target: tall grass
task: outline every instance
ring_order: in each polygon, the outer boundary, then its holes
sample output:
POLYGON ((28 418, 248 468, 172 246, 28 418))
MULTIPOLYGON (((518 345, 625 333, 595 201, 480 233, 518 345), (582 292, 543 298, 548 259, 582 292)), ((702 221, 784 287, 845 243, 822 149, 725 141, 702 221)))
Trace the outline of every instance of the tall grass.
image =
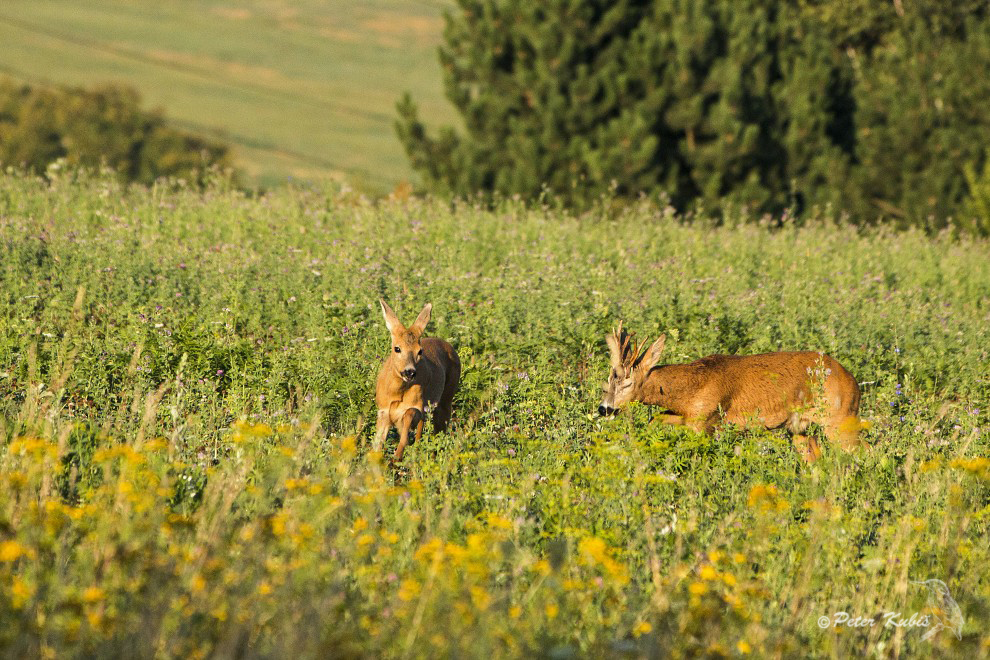
POLYGON ((123 188, 110 179, 66 172, 45 180, 10 175, 0 181, 0 648, 9 656, 531 656, 903 656, 939 653, 971 658, 987 652, 990 380, 987 367, 990 278, 985 241, 855 229, 820 218, 798 227, 688 225, 671 211, 645 203, 617 214, 576 217, 506 201, 494 209, 411 199, 373 203, 346 191, 289 189, 254 198, 218 182, 203 194, 172 183, 151 189, 123 188), (650 410, 635 405, 609 424, 593 416, 608 367, 603 335, 620 318, 643 336, 667 332, 667 361, 784 349, 825 349, 864 383, 863 410, 872 450, 847 455, 826 444, 822 461, 804 466, 781 433, 725 428, 710 437, 649 422, 650 410), (452 341, 465 367, 450 434, 424 434, 395 471, 368 447, 374 421, 372 382, 389 344, 376 300, 381 295, 404 317, 433 301, 432 334, 452 341), (966 619, 959 640, 947 629, 923 641, 924 627, 883 625, 885 612, 932 617, 927 590, 909 581, 943 579, 966 619), (839 612, 877 620, 876 626, 831 625, 839 612))

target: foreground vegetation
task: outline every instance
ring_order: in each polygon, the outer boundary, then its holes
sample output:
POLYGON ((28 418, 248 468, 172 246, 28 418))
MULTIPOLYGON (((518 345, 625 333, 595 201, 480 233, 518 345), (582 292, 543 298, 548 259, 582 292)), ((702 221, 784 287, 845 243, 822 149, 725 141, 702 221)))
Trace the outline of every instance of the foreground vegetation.
POLYGON ((986 241, 842 227, 820 217, 798 227, 792 221, 707 227, 650 204, 575 218, 549 208, 393 199, 373 204, 345 191, 284 190, 253 199, 218 182, 202 194, 176 185, 126 189, 114 180, 64 173, 49 181, 10 175, 0 181, 0 648, 9 656, 336 656, 525 655, 584 656, 929 654, 975 657, 988 651, 990 476, 989 278, 986 241), (862 383, 872 451, 846 455, 823 443, 824 458, 811 467, 801 463, 783 434, 728 428, 711 437, 649 423, 649 410, 635 406, 609 424, 593 416, 606 374, 605 332, 620 318, 642 335, 667 332, 667 360, 791 348, 820 348, 837 357, 862 383), (367 447, 373 424, 372 381, 389 345, 376 300, 383 295, 403 318, 434 302, 432 334, 452 341, 465 367, 450 434, 426 434, 395 471, 367 447), (925 589, 908 580, 943 579, 966 617, 959 640, 947 629, 924 642, 919 628, 883 626, 884 612, 931 614, 925 589), (843 612, 880 621, 876 626, 818 626, 818 618, 843 612))

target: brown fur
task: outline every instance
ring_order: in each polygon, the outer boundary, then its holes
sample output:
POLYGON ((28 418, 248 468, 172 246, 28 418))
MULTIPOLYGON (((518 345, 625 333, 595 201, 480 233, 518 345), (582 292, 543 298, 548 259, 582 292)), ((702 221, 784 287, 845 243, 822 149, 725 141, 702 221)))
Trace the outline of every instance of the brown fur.
POLYGON ((669 412, 662 420, 668 423, 681 424, 702 432, 710 432, 720 423, 727 422, 745 426, 754 424, 770 429, 784 427, 792 433, 795 446, 804 459, 810 462, 821 456, 816 440, 805 434, 810 423, 821 424, 828 439, 847 451, 863 444, 858 435, 861 425, 858 415, 860 392, 857 382, 839 362, 824 353, 810 351, 770 353, 746 356, 712 355, 690 363, 656 366, 665 342, 665 335, 640 353, 643 344, 633 346, 629 335, 619 325, 619 329, 608 337, 612 367, 601 411, 606 414, 633 400, 657 406, 669 412))
POLYGON ((432 410, 434 429, 444 432, 450 419, 452 400, 458 388, 460 375, 460 362, 454 347, 439 338, 420 338, 430 319, 432 304, 427 304, 412 325, 407 328, 401 324, 389 306, 382 299, 380 302, 391 337, 389 353, 379 373, 376 384, 377 421, 374 448, 381 451, 390 428, 397 427, 400 439, 392 461, 400 461, 407 445, 421 439, 426 414, 432 410), (416 372, 412 378, 404 377, 403 372, 409 370, 416 372), (414 440, 410 441, 410 429, 415 429, 414 440))

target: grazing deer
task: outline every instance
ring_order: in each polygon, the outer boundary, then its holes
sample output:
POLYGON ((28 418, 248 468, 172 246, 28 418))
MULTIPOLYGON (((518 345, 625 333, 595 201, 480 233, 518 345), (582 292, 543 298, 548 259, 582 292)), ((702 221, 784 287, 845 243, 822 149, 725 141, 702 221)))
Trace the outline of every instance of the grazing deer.
POLYGON ((619 328, 605 338, 610 352, 611 369, 599 415, 610 415, 632 400, 661 407, 670 413, 660 418, 666 423, 683 425, 701 432, 710 432, 722 421, 743 425, 755 422, 768 429, 786 427, 793 436, 794 446, 807 462, 815 461, 821 453, 816 440, 805 434, 810 423, 822 425, 828 439, 848 451, 862 444, 857 435, 862 425, 858 417, 860 391, 857 382, 846 369, 833 358, 821 352, 780 352, 746 356, 712 355, 687 364, 657 365, 665 343, 665 334, 644 349, 647 342, 632 345, 632 338, 619 323, 619 328))
POLYGON ((381 450, 391 426, 397 427, 400 439, 392 461, 401 461, 406 445, 410 444, 409 431, 415 427, 415 442, 421 438, 426 413, 433 409, 433 426, 438 431, 445 430, 451 415, 452 400, 458 388, 460 375, 460 362, 454 347, 439 338, 420 338, 431 318, 432 304, 426 304, 412 325, 405 328, 384 300, 380 301, 386 324, 391 336, 391 349, 378 375, 376 384, 377 422, 374 449, 381 450))

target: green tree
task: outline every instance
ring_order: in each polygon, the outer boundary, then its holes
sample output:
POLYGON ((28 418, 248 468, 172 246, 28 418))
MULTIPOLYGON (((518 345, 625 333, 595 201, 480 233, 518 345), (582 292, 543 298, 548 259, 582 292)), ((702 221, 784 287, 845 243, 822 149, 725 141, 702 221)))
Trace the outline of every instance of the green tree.
POLYGON ((950 37, 934 38, 921 18, 907 17, 901 28, 887 36, 886 41, 862 67, 857 90, 857 171, 855 184, 858 194, 849 200, 852 210, 865 221, 883 216, 903 226, 918 225, 934 230, 947 226, 959 211, 968 191, 964 173, 967 167, 982 170, 986 147, 990 142, 990 113, 987 106, 990 90, 990 22, 970 20, 963 31, 950 37))
POLYGON ((963 229, 982 236, 990 236, 990 158, 985 157, 982 173, 979 173, 974 165, 968 165, 964 172, 969 191, 969 195, 965 202, 958 224, 963 229))
POLYGON ((168 126, 161 112, 142 111, 137 93, 130 88, 110 85, 91 90, 32 87, 0 79, 0 162, 41 172, 53 161, 64 159, 69 165, 89 167, 107 166, 115 170, 126 180, 149 183, 161 177, 192 177, 212 166, 229 167, 229 154, 226 146, 168 126))
POLYGON ((823 26, 833 42, 843 49, 849 49, 861 56, 868 56, 878 47, 886 43, 890 36, 903 28, 905 21, 913 23, 914 28, 936 40, 958 40, 964 38, 969 20, 986 18, 990 9, 990 4, 985 0, 796 0, 803 20, 823 26))
POLYGON ((459 0, 457 11, 448 15, 441 56, 448 96, 463 116, 463 127, 428 131, 409 95, 400 100, 397 130, 412 162, 431 189, 462 195, 482 191, 536 197, 546 189, 581 208, 609 191, 626 196, 664 190, 681 209, 697 201, 716 210, 728 202, 762 212, 830 205, 862 223, 882 219, 937 229, 951 221, 966 194, 965 167, 982 171, 985 145, 990 143, 990 117, 984 100, 990 96, 990 11, 986 0, 923 0, 880 2, 870 0, 733 0, 583 1, 459 0))
POLYGON ((609 191, 630 195, 662 189, 681 207, 697 199, 714 206, 728 200, 760 210, 778 210, 796 204, 832 202, 840 198, 852 152, 852 72, 847 60, 830 47, 825 32, 801 22, 802 13, 786 4, 746 0, 663 0, 659 2, 558 0, 539 4, 512 0, 461 0, 459 13, 448 15, 441 57, 449 98, 464 117, 462 134, 449 127, 430 137, 408 95, 399 104, 398 132, 413 163, 432 189, 464 194, 484 190, 535 197, 545 188, 580 206, 609 191))

